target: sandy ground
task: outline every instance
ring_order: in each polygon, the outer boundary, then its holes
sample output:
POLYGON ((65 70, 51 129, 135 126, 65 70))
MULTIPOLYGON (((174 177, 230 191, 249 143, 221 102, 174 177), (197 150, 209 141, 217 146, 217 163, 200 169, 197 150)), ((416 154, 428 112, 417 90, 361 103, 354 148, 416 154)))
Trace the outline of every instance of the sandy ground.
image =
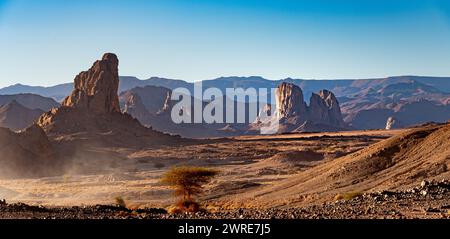
MULTIPOLYGON (((274 186, 296 176, 298 172, 304 171, 359 150, 404 131, 400 130, 388 131, 380 130, 378 131, 360 131, 336 133, 308 134, 292 134, 273 136, 262 136, 240 137, 222 141, 196 145, 171 147, 134 151, 123 149, 108 152, 115 157, 91 158, 80 158, 76 169, 69 170, 62 176, 34 179, 0 180, 0 198, 5 198, 9 202, 23 202, 31 205, 64 206, 106 204, 114 204, 116 196, 124 198, 130 208, 157 207, 166 207, 174 201, 171 189, 159 183, 161 176, 166 170, 175 165, 199 165, 219 169, 221 173, 206 187, 202 199, 209 208, 219 207, 232 209, 247 205, 251 198, 241 195, 252 195, 251 192, 274 186), (97 172, 95 168, 103 168, 97 172), (247 201, 241 203, 240 198, 247 201), (89 174, 81 173, 88 170, 89 174), (298 158, 294 155, 303 155, 298 158)), ((111 149, 97 149, 107 152, 111 149)))

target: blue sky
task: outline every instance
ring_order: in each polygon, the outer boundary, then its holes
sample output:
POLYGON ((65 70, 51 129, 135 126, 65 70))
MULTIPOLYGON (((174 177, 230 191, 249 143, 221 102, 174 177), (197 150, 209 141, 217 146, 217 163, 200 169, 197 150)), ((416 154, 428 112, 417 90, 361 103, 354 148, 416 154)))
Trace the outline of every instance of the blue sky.
POLYGON ((277 79, 289 77, 314 79, 365 78, 404 75, 450 76, 450 0, 357 0, 265 1, 226 0, 220 1, 192 0, 188 1, 174 0, 149 1, 139 0, 76 0, 71 1, 55 0, 0 0, 0 87, 18 83, 34 85, 51 85, 72 81, 76 74, 86 69, 105 52, 117 53, 120 60, 120 74, 147 78, 153 76, 182 79, 192 81, 215 78, 222 76, 245 76, 258 75, 271 79, 277 79))

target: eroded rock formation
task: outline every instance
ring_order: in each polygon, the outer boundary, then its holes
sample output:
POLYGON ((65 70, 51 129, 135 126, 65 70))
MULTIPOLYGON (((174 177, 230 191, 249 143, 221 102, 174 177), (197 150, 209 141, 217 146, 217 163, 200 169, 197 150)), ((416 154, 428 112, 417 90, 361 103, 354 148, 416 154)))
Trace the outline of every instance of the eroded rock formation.
POLYGON ((280 120, 281 126, 281 132, 304 131, 324 131, 343 130, 346 126, 344 122, 338 101, 334 94, 327 90, 322 90, 318 93, 313 93, 310 99, 310 104, 308 107, 304 100, 301 88, 291 83, 281 83, 277 90, 276 112, 277 120, 280 120))
POLYGON ((305 117, 307 110, 307 106, 305 102, 304 103, 304 98, 302 90, 297 86, 293 84, 287 83, 282 83, 278 88, 276 93, 277 93, 276 99, 277 113, 278 118, 286 117, 287 118, 295 116, 298 117, 305 117))
MULTIPOLYGON (((106 53, 101 60, 96 61, 88 71, 85 71, 76 76, 72 94, 65 99, 61 107, 55 108, 39 117, 38 123, 45 131, 49 136, 63 140, 70 140, 77 139, 104 146, 127 146, 138 147, 151 144, 169 143, 179 138, 163 134, 143 126, 135 119, 126 113, 122 113, 119 106, 118 89, 119 84, 118 67, 119 62, 116 55, 111 53, 106 53)), ((135 96, 130 99, 133 102, 128 102, 128 108, 135 107, 133 110, 141 110, 145 108, 139 98, 135 96)))
POLYGON ((78 108, 76 109, 86 110, 92 113, 102 114, 107 113, 120 112, 119 101, 117 92, 119 83, 118 66, 119 62, 117 56, 111 53, 106 53, 101 60, 96 61, 90 69, 77 75, 74 81, 74 89, 70 96, 65 99, 62 104, 64 106, 78 108))
POLYGON ((313 93, 310 100, 309 113, 309 120, 314 121, 312 122, 318 123, 327 124, 335 126, 344 127, 345 126, 339 104, 334 94, 327 90, 322 90, 317 94, 313 93))

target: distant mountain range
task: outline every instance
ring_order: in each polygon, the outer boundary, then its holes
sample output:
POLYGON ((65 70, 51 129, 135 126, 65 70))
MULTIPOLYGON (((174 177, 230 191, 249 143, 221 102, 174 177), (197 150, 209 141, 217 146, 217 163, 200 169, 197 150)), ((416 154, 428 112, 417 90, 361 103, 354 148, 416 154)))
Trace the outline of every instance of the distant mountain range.
MULTIPOLYGON (((203 89, 214 87, 220 89, 223 93, 228 88, 265 88, 269 89, 278 87, 283 83, 289 83, 300 87, 303 92, 302 96, 307 100, 315 93, 326 89, 335 95, 339 103, 344 121, 352 129, 375 129, 384 128, 389 118, 397 123, 393 127, 405 127, 430 121, 443 122, 450 120, 450 77, 403 76, 371 79, 310 80, 288 78, 280 80, 270 80, 257 76, 249 77, 223 77, 215 79, 202 81, 203 89)), ((126 111, 125 106, 126 102, 138 103, 137 94, 145 107, 145 111, 155 115, 167 104, 167 95, 171 90, 181 87, 187 88, 193 93, 194 83, 184 81, 154 77, 144 80, 129 76, 121 76, 119 82, 119 92, 121 96, 121 108, 126 111)), ((50 87, 34 86, 29 86, 18 84, 0 89, 0 106, 9 103, 13 100, 30 109, 40 109, 46 111, 53 107, 57 107, 59 102, 72 93, 73 83, 68 83, 50 87)), ((168 119, 160 117, 145 121, 149 124, 156 126, 161 125, 165 126, 168 119)), ((142 107, 134 108, 140 105, 131 104, 129 110, 132 109, 144 118, 148 119, 148 115, 144 116, 142 107)), ((219 125, 223 129, 235 131, 237 126, 231 125, 219 125)), ((174 129, 171 133, 177 133, 178 129, 174 129)), ((210 134, 205 129, 205 133, 210 134)))
MULTIPOLYGON (((366 79, 350 79, 328 80, 316 80, 294 79, 290 78, 279 80, 269 80, 258 76, 244 77, 236 77, 222 77, 210 80, 206 80, 202 81, 204 88, 215 87, 223 91, 227 88, 232 88, 241 87, 245 89, 250 87, 257 88, 276 88, 283 82, 292 83, 301 87, 304 93, 305 97, 309 97, 313 92, 317 92, 323 89, 326 89, 334 92, 338 98, 343 97, 351 96, 359 93, 363 90, 372 89, 376 91, 389 85, 413 82, 427 86, 434 91, 444 93, 450 93, 450 77, 403 76, 382 78, 366 79)), ((37 94, 43 96, 53 98, 59 101, 71 93, 73 87, 73 83, 66 83, 49 87, 33 86, 18 84, 6 87, 0 89, 0 95, 7 95, 25 93, 37 94)), ((158 86, 173 90, 179 87, 183 87, 193 91, 194 83, 178 80, 155 77, 143 80, 130 76, 120 76, 119 93, 136 87, 151 86, 158 86)))
POLYGON ((13 130, 21 130, 30 126, 38 117, 44 113, 44 111, 40 109, 30 109, 22 105, 15 100, 11 101, 11 102, 0 107, 0 127, 4 127, 13 130))

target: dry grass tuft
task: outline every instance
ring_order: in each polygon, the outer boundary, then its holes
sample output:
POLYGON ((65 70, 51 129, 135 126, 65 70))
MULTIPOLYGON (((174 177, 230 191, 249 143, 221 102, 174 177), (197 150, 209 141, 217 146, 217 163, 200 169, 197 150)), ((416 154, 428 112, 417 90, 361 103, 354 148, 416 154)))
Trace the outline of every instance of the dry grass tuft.
POLYGON ((349 200, 362 196, 363 193, 361 192, 348 192, 346 193, 338 194, 335 196, 335 200, 349 200))

